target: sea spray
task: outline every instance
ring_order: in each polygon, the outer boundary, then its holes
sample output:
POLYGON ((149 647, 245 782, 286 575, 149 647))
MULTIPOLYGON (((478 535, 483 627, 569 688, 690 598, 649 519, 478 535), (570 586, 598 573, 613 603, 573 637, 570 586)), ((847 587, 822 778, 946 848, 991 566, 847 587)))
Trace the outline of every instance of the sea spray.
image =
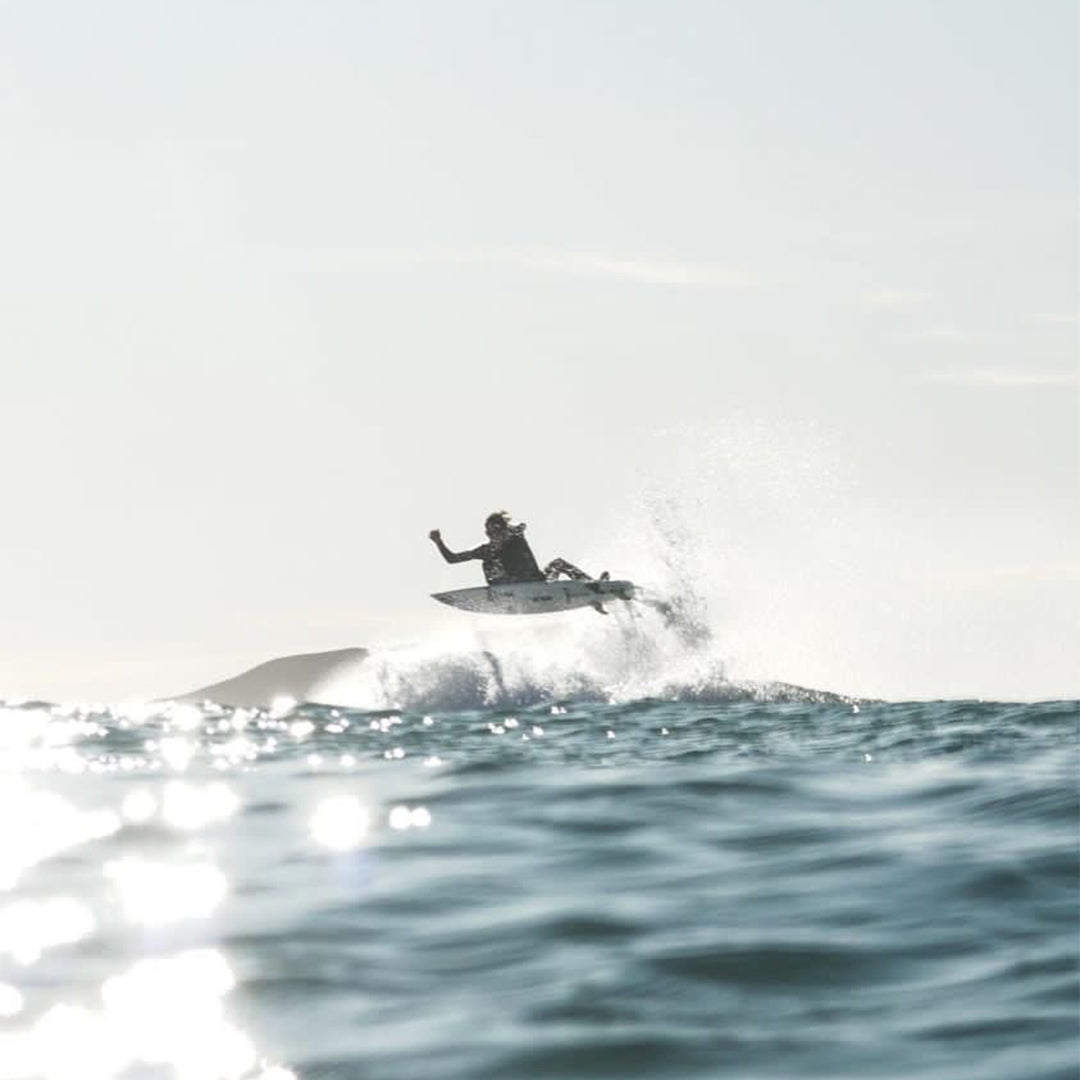
POLYGON ((314 700, 364 709, 454 710, 530 706, 546 702, 620 703, 641 700, 687 701, 784 700, 843 700, 839 695, 772 682, 727 679, 723 660, 710 637, 699 632, 675 602, 621 606, 606 618, 591 612, 559 617, 537 616, 508 627, 490 626, 416 645, 372 650, 365 660, 336 672, 312 693, 314 700))

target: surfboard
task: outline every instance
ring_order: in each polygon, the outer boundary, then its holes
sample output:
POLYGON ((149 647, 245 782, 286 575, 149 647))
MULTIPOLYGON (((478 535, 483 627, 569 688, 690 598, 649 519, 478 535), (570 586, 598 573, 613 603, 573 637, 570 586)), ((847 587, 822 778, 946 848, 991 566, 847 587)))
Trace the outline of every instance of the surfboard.
POLYGON ((594 580, 587 581, 561 580, 548 582, 526 582, 476 587, 431 594, 437 601, 462 610, 481 613, 507 615, 537 614, 559 612, 616 601, 628 601, 634 598, 636 588, 630 581, 594 580))

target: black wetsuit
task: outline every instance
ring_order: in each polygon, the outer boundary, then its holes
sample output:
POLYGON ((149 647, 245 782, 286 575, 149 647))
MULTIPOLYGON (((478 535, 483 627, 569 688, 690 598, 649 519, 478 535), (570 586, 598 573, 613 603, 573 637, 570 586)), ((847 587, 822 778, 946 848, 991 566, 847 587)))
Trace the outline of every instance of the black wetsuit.
POLYGON ((449 550, 436 531, 432 536, 445 560, 451 564, 472 560, 481 560, 487 584, 503 584, 556 580, 561 573, 574 580, 591 580, 590 576, 562 558, 555 558, 541 571, 524 534, 524 524, 514 525, 500 540, 493 540, 469 551, 457 553, 449 550))
POLYGON ((481 559, 485 579, 489 584, 536 581, 543 581, 545 578, 520 528, 513 528, 504 540, 489 542, 469 553, 472 557, 481 559))

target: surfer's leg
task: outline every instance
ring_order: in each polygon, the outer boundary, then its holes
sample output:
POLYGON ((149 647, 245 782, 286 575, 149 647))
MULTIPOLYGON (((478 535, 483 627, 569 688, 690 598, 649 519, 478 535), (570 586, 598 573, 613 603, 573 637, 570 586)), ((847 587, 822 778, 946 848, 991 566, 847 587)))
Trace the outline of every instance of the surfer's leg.
POLYGON ((561 573, 570 579, 582 581, 593 580, 591 576, 572 564, 561 558, 554 558, 544 569, 545 579, 550 581, 557 580, 561 573))

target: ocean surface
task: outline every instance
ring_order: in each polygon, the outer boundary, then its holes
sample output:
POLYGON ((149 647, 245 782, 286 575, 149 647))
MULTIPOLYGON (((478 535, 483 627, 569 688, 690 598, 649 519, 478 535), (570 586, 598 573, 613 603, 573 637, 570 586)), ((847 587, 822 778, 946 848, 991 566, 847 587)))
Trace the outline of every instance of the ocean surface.
POLYGON ((756 699, 572 701, 400 711, 280 703, 270 711, 172 703, 120 708, 9 704, 0 715, 0 1075, 5 1080, 482 1080, 618 1078, 918 1078, 922 1080, 1073 1080, 1078 1074, 1078 913, 1078 703, 1004 704, 972 701, 876 704, 762 693, 756 699))

